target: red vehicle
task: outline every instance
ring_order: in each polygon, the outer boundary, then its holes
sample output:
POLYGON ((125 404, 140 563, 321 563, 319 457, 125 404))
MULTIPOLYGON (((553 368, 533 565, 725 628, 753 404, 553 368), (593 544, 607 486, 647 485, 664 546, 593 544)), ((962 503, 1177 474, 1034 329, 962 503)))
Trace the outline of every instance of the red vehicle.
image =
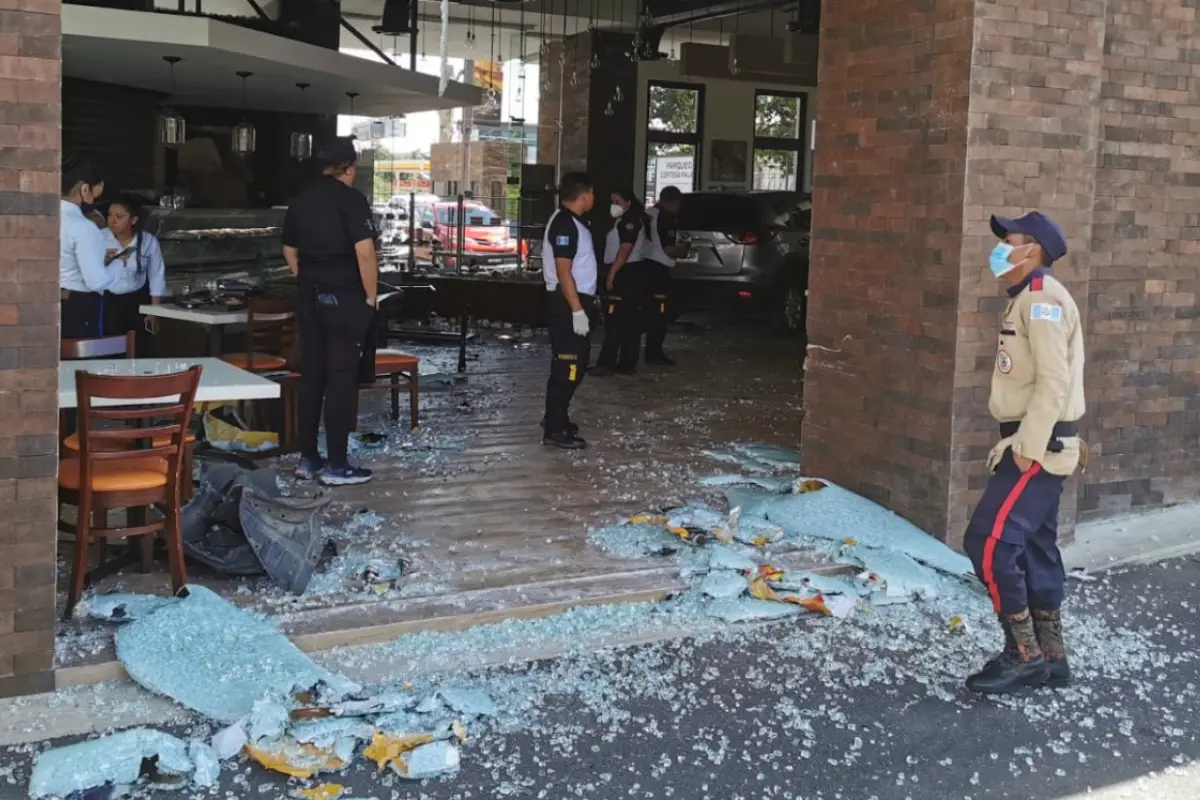
MULTIPOLYGON (((462 245, 463 260, 467 266, 474 266, 512 262, 517 260, 518 245, 509 228, 493 210, 479 203, 469 202, 463 208, 465 218, 462 245)), ((422 229, 429 236, 432 248, 448 254, 445 260, 446 266, 457 266, 458 237, 457 202, 444 202, 425 207, 420 220, 422 229)))

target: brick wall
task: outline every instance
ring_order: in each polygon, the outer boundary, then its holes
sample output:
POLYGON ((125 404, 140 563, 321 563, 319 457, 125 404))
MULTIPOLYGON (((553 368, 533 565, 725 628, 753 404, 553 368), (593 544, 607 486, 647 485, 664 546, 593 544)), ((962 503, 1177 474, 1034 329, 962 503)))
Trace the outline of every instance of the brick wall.
POLYGON ((985 479, 982 460, 996 437, 985 407, 1003 295, 983 266, 992 243, 987 216, 1039 208, 1057 218, 1067 233, 1071 254, 1054 269, 1082 306, 1087 334, 1089 409, 1083 431, 1092 448, 1090 469, 1067 484, 1061 529, 1068 536, 1077 513, 1087 518, 1196 499, 1200 493, 1200 313, 1196 306, 1200 283, 1200 61, 1194 0, 1087 0, 1031 10, 1027 1, 912 0, 893 4, 866 0, 848 7, 828 2, 822 16, 809 334, 804 431, 808 467, 877 499, 934 533, 957 544, 985 479))
MULTIPOLYGON (((988 221, 993 213, 1011 217, 1036 208, 1052 216, 1066 232, 1070 254, 1054 266, 1054 274, 1067 285, 1086 317, 1098 135, 1098 101, 1100 96, 1105 20, 1103 0, 1076 3, 1031 14, 1025 1, 975 2, 975 50, 972 61, 959 300, 959 334, 955 364, 953 452, 947 539, 958 544, 987 477, 984 459, 998 437, 986 407, 996 352, 996 328, 1006 300, 1002 289, 986 269, 987 255, 996 242, 988 221)), ((1068 532, 1074 526, 1078 476, 1065 487, 1059 525, 1068 532)), ((1095 401, 1099 387, 1091 383, 1086 387, 1095 401)))
POLYGON ((1079 502, 1081 517, 1096 517, 1200 498, 1200 170, 1200 31, 1195 0, 1108 0, 1102 95, 1098 105, 1100 133, 1094 225, 1092 231, 1088 342, 1089 438, 1093 456, 1079 502))
POLYGON ((0 527, 0 696, 48 690, 53 687, 53 629, 55 594, 55 514, 57 448, 58 278, 57 266, 60 145, 60 6, 56 0, 0 0, 0 240, 5 244, 0 250, 0 517, 5 521, 0 527))
POLYGON ((548 51, 539 57, 540 95, 538 115, 538 163, 557 164, 560 134, 558 124, 561 118, 562 154, 562 172, 586 169, 589 108, 590 63, 591 55, 587 34, 579 34, 562 41, 549 42, 548 51))
POLYGON ((814 176, 814 230, 811 254, 803 436, 807 468, 879 501, 933 532, 946 532, 955 371, 964 179, 973 5, 965 0, 868 0, 842 4, 831 0, 823 5, 814 176))

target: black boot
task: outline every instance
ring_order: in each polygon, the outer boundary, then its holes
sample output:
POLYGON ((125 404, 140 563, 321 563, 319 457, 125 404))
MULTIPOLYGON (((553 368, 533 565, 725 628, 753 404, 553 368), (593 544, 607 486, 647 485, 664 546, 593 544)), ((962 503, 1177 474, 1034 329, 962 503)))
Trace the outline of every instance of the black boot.
POLYGON ((1049 675, 1047 685, 1056 688, 1066 687, 1070 682, 1070 670, 1067 653, 1064 642, 1061 612, 1031 609, 1036 636, 1048 666, 1049 675))
MULTIPOLYGON (((573 436, 578 436, 580 429, 578 425, 572 422, 568 421, 566 431, 573 436)), ((540 424, 543 429, 545 428, 545 417, 543 417, 540 424)))
POLYGON ((1044 685, 1048 678, 1048 668, 1039 646, 1032 619, 1028 610, 1017 614, 1000 616, 1000 623, 1005 632, 1006 644, 1005 650, 986 664, 983 669, 967 678, 966 687, 971 691, 983 694, 1006 694, 1044 685))

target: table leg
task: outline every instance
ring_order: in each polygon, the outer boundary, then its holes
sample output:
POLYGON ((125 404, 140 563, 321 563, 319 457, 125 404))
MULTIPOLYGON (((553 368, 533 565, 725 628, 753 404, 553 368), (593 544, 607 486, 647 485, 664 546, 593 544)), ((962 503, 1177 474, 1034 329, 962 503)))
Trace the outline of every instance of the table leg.
POLYGON ((464 309, 460 316, 459 347, 459 355, 457 369, 458 373, 465 373, 467 369, 467 362, 466 357, 468 334, 469 310, 464 309))
POLYGON ((218 358, 222 355, 223 345, 223 326, 219 325, 209 325, 208 331, 207 355, 210 357, 218 358))

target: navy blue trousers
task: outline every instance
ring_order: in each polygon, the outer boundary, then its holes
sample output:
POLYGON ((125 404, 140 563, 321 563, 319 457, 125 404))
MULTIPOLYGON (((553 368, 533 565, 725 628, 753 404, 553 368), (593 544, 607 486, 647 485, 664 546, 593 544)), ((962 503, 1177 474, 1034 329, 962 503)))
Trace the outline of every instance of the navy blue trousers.
POLYGON ((975 573, 985 585, 998 613, 1015 614, 1030 607, 1045 610, 1058 610, 1063 602, 1065 573, 1057 543, 1059 506, 1065 478, 1045 472, 1036 462, 1029 471, 1021 473, 1010 451, 1006 452, 989 480, 983 496, 973 513, 965 536, 964 547, 974 566, 975 573))

